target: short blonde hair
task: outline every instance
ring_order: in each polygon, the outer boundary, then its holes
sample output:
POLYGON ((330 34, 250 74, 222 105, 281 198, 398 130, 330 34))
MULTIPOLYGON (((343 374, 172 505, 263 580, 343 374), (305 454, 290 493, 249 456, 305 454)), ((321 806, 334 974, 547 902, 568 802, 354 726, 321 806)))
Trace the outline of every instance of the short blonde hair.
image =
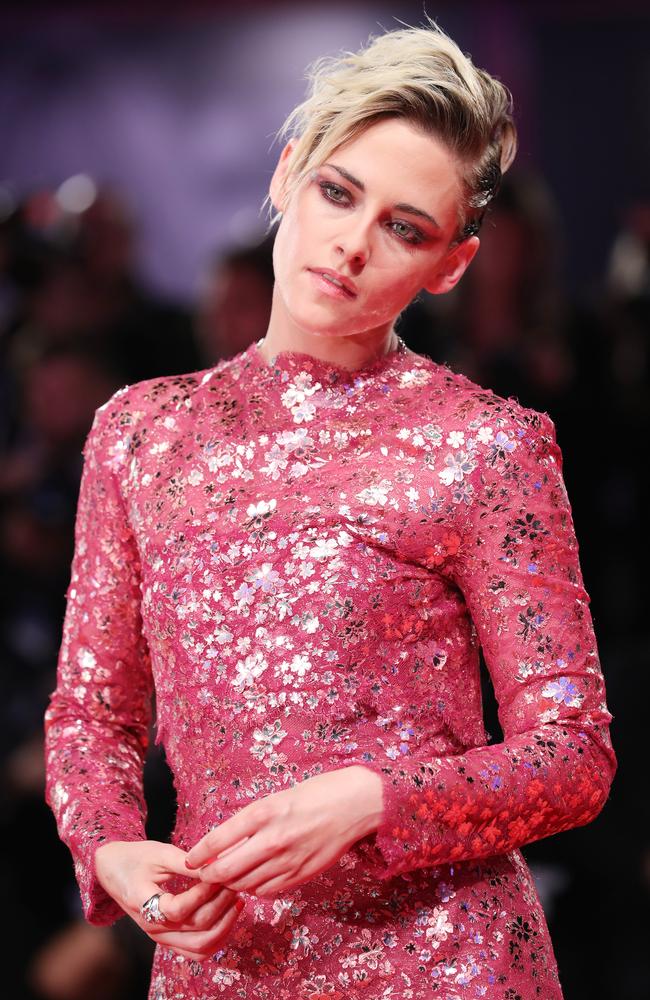
MULTIPOLYGON (((501 178, 514 159, 517 143, 510 91, 497 79, 477 67, 426 13, 427 26, 393 30, 376 37, 370 36, 367 46, 354 53, 320 57, 307 67, 308 97, 289 114, 275 138, 296 140, 289 158, 285 193, 289 199, 308 174, 329 158, 334 150, 383 118, 400 118, 441 139, 459 160, 465 195, 459 212, 458 229, 452 243, 457 243, 478 232, 488 204, 498 190, 501 178)), ((270 213, 269 230, 282 213, 270 213)))

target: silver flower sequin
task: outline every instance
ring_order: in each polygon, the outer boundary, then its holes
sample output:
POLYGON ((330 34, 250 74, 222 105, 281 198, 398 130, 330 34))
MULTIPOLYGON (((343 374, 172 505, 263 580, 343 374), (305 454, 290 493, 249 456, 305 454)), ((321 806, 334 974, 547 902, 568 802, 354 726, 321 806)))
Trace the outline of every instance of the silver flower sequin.
POLYGON ((86 444, 75 551, 55 690, 46 714, 47 794, 62 838, 72 851, 85 914, 92 923, 110 924, 123 913, 95 878, 93 856, 100 842, 144 838, 142 775, 155 686, 157 740, 163 742, 176 784, 179 806, 173 842, 185 849, 250 802, 326 771, 360 764, 382 776, 385 810, 379 831, 358 842, 329 870, 280 899, 252 898, 230 936, 203 964, 156 948, 149 999, 235 997, 247 1000, 454 998, 561 997, 552 945, 521 845, 592 820, 604 805, 616 764, 608 737, 609 715, 554 426, 548 416, 480 388, 466 378, 409 351, 388 354, 355 373, 297 352, 281 352, 269 365, 254 345, 203 373, 149 380, 120 390, 98 411, 86 444), (506 741, 486 747, 479 679, 479 645, 493 679, 506 741))

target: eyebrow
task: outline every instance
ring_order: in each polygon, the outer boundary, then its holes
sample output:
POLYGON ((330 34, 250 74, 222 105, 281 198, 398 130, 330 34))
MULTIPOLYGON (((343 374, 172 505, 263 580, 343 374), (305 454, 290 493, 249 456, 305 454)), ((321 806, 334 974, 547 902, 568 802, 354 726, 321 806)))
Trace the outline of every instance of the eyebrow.
MULTIPOLYGON (((435 218, 425 211, 407 203, 401 203, 394 204, 394 208, 425 219, 431 223, 435 228, 440 229, 442 228, 435 218)), ((345 169, 332 163, 326 163, 322 166, 328 166, 335 170, 350 183, 362 192, 365 192, 365 186, 363 182, 352 175, 345 169)))

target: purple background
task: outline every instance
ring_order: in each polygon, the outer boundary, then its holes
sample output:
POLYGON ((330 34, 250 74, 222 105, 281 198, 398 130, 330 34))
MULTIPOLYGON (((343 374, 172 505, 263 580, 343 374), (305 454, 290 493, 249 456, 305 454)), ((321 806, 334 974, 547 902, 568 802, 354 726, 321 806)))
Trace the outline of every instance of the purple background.
MULTIPOLYGON (((0 14, 0 184, 18 197, 37 186, 57 185, 79 171, 116 184, 130 200, 139 222, 141 273, 155 288, 190 301, 207 252, 254 236, 266 220, 258 212, 280 149, 273 136, 288 112, 304 95, 303 69, 314 57, 360 46, 372 32, 422 20, 420 3, 353 4, 261 3, 202 4, 153 8, 116 3, 102 7, 25 8, 0 14)), ((630 201, 650 195, 650 12, 640 3, 466 3, 428 4, 427 10, 481 66, 500 76, 514 92, 522 143, 518 164, 539 166, 559 201, 565 227, 567 279, 573 291, 593 288, 601 277, 613 235, 630 201)))

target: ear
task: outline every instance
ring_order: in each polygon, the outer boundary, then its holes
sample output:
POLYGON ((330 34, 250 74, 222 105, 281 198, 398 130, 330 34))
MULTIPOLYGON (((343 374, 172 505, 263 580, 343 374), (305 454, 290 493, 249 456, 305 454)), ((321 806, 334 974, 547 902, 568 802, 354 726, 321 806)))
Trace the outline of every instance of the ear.
POLYGON ((429 282, 423 287, 432 294, 442 294, 449 291, 458 283, 480 246, 480 240, 476 235, 464 240, 449 252, 445 256, 439 263, 436 270, 429 282))
POLYGON ((287 178, 288 170, 288 162, 295 145, 294 140, 289 140, 284 147, 281 153, 270 182, 269 192, 273 206, 279 213, 285 211, 285 204, 284 185, 287 178))

